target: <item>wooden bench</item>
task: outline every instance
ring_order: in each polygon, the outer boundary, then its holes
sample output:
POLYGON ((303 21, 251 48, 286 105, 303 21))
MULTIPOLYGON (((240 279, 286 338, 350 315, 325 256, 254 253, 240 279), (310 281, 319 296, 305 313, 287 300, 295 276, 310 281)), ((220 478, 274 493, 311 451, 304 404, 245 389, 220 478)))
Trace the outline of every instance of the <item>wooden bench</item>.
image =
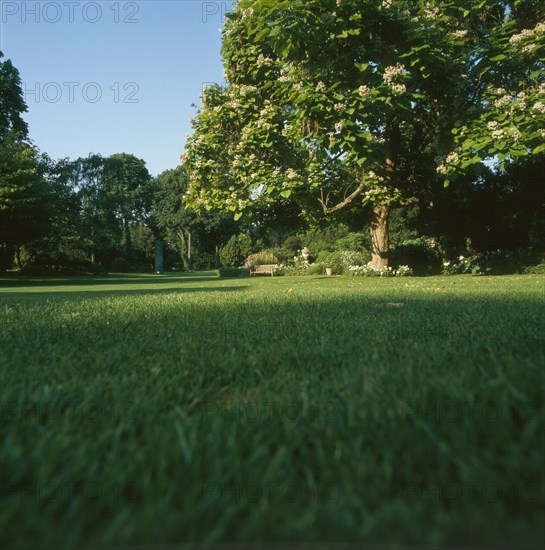
POLYGON ((267 274, 271 274, 269 275, 274 276, 274 272, 275 272, 277 268, 277 264, 265 264, 261 265, 254 265, 250 267, 250 275, 267 274))

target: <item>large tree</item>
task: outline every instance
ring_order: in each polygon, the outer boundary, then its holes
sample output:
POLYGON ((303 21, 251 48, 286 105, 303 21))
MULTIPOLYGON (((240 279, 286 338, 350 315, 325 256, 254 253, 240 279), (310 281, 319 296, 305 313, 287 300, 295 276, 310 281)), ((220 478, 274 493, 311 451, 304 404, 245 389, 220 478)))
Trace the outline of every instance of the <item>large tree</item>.
POLYGON ((2 61, 3 55, 0 51, 0 243, 2 268, 9 265, 14 252, 18 265, 20 246, 43 235, 47 231, 49 223, 49 214, 47 205, 50 198, 45 181, 39 167, 39 153, 28 141, 28 128, 21 115, 28 110, 24 101, 19 73, 9 60, 2 61))
POLYGON ((92 154, 85 158, 79 158, 71 163, 69 179, 70 184, 78 196, 83 230, 91 244, 90 256, 93 261, 107 262, 117 255, 131 256, 131 237, 130 229, 139 224, 147 224, 152 199, 151 178, 143 160, 137 158, 133 155, 122 153, 105 158, 97 154, 92 154))
POLYGON ((471 3, 460 0, 430 2, 359 0, 241 0, 230 16, 224 33, 223 52, 228 84, 225 89, 217 86, 205 90, 202 110, 194 121, 194 130, 184 160, 192 180, 186 200, 196 207, 230 209, 237 217, 269 203, 296 198, 303 216, 316 216, 314 205, 319 204, 325 215, 369 204, 372 210, 371 233, 373 265, 384 268, 388 260, 388 218, 392 205, 414 201, 422 165, 436 164, 442 173, 452 160, 453 129, 460 128, 483 102, 482 83, 475 75, 483 59, 488 60, 502 30, 513 35, 517 26, 505 24, 531 9, 521 10, 524 2, 483 1, 471 3))
POLYGON ((21 138, 26 138, 28 133, 28 127, 21 114, 28 111, 23 95, 20 76, 18 71, 9 60, 2 61, 4 54, 0 50, 0 141, 4 140, 8 134, 12 132, 16 134, 21 138))

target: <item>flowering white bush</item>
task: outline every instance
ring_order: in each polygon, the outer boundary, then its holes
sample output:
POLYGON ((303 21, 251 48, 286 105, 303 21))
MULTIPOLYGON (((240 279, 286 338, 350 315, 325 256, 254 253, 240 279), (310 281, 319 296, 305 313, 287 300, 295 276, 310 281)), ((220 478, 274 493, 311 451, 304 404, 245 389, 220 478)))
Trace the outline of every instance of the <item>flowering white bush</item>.
POLYGON ((443 261, 443 274, 449 275, 464 274, 483 275, 507 273, 523 273, 527 266, 539 262, 538 255, 531 247, 530 249, 512 250, 500 250, 484 252, 485 253, 475 252, 466 256, 461 255, 454 259, 443 261))
POLYGON ((350 266, 348 270, 349 275, 354 276, 364 276, 368 277, 373 276, 387 277, 406 276, 410 276, 413 274, 412 269, 408 266, 402 265, 395 269, 391 267, 379 268, 374 267, 370 264, 362 266, 350 266))

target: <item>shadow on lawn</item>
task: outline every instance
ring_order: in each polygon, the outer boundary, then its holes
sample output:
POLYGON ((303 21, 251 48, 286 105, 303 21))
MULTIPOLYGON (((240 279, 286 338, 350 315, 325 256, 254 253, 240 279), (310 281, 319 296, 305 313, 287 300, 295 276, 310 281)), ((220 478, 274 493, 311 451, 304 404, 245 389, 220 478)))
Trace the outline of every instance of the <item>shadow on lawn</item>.
POLYGON ((16 298, 25 299, 41 297, 60 297, 64 298, 91 297, 101 297, 109 295, 137 295, 141 296, 171 293, 206 292, 228 292, 244 290, 245 286, 194 286, 197 284, 218 281, 217 272, 202 272, 197 275, 195 273, 158 275, 152 274, 125 274, 90 277, 23 277, 17 276, 0 278, 0 298, 16 298))
POLYGON ((152 274, 114 274, 90 276, 36 276, 6 275, 0 276, 0 288, 5 287, 25 287, 48 286, 86 286, 121 285, 154 285, 168 283, 182 283, 187 281, 198 282, 210 281, 219 278, 216 271, 199 272, 197 277, 194 273, 168 273, 160 275, 152 274))

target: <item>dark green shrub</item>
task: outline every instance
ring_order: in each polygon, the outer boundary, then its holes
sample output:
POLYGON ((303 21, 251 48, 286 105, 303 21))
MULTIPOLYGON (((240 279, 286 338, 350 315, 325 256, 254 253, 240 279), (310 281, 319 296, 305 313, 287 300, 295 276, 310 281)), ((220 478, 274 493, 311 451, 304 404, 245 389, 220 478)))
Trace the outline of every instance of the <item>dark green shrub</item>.
POLYGON ((343 252, 338 252, 321 253, 319 256, 319 262, 317 263, 323 264, 324 272, 326 267, 332 268, 334 274, 342 274, 345 268, 343 260, 343 252))
POLYGON ((196 251, 192 258, 192 266, 194 270, 202 270, 213 269, 217 267, 216 260, 216 255, 202 251, 196 251))
POLYGON ((277 259, 277 262, 284 265, 292 261, 296 253, 293 252, 290 248, 284 246, 272 249, 272 252, 277 259))
POLYGON ((545 264, 528 265, 537 261, 538 255, 534 249, 522 249, 518 250, 507 250, 503 251, 499 250, 481 253, 475 252, 469 255, 461 255, 457 258, 443 262, 443 274, 462 274, 466 273, 478 275, 506 275, 520 273, 540 273, 543 268, 539 267, 545 264))
POLYGON ((389 263, 394 269, 402 264, 410 267, 415 275, 425 275, 440 274, 442 265, 441 260, 438 250, 435 247, 435 241, 422 237, 417 239, 405 242, 390 251, 389 259, 389 263))
POLYGON ((130 264, 125 258, 119 257, 113 259, 110 264, 110 269, 108 270, 112 273, 130 273, 130 264))
POLYGON ((534 274, 545 275, 545 263, 539 263, 541 264, 531 266, 527 266, 524 271, 525 273, 530 274, 534 274))
POLYGON ((250 273, 248 268, 240 267, 227 267, 223 266, 218 269, 220 278, 232 278, 249 277, 250 273))
POLYGON ((298 250, 301 250, 304 246, 302 242, 301 237, 294 235, 287 237, 282 246, 283 249, 289 250, 290 253, 289 256, 291 258, 296 255, 298 250))
POLYGON ((348 250, 353 251, 368 251, 370 248, 370 234, 367 232, 352 232, 341 238, 336 242, 335 249, 338 251, 348 250))
POLYGON ((319 263, 310 264, 307 269, 307 274, 310 275, 323 275, 325 274, 326 264, 322 262, 317 262, 319 263))
POLYGON ((149 273, 153 272, 153 269, 151 265, 143 263, 131 262, 130 265, 130 273, 149 273))
POLYGON ((243 234, 236 236, 234 234, 220 252, 220 259, 222 266, 229 267, 238 267, 243 265, 246 259, 252 253, 252 242, 249 236, 243 234))

